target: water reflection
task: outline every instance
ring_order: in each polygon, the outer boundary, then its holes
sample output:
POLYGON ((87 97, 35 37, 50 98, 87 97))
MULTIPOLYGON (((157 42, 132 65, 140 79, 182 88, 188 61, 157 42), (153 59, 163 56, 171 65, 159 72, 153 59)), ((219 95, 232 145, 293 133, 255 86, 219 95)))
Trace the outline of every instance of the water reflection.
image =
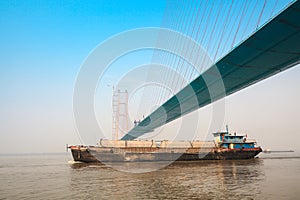
MULTIPOLYGON (((185 198, 189 198, 196 197, 206 199, 214 198, 227 199, 252 199, 253 195, 262 193, 257 183, 264 180, 263 160, 259 159, 252 160, 230 161, 208 161, 186 162, 176 162, 165 168, 157 171, 146 173, 136 174, 120 172, 101 164, 75 164, 71 165, 71 176, 70 184, 71 190, 79 194, 88 194, 98 198, 132 198, 136 199, 145 198, 169 198, 175 196, 185 198)), ((138 163, 127 163, 126 167, 131 168, 135 168, 138 163)), ((149 168, 154 163, 147 163, 149 168)))

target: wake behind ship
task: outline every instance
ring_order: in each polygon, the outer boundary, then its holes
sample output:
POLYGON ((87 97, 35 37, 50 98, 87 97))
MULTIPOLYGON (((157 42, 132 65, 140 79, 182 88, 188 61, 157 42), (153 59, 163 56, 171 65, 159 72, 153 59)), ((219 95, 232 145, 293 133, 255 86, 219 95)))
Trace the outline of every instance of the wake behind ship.
POLYGON ((74 161, 87 162, 87 163, 94 162, 138 162, 161 161, 185 161, 208 160, 228 160, 251 159, 258 155, 262 151, 261 147, 257 146, 255 140, 249 140, 246 135, 231 134, 228 132, 221 132, 213 133, 214 137, 214 141, 169 141, 165 140, 161 141, 145 140, 131 140, 127 141, 119 140, 100 140, 98 146, 85 146, 81 145, 73 146, 68 146, 71 150, 74 161))

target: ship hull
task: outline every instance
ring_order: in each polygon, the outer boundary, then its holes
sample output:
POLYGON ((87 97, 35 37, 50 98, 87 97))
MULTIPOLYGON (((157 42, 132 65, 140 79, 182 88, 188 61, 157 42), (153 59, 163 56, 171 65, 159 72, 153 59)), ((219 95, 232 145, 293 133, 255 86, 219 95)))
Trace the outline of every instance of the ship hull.
POLYGON ((74 161, 87 162, 85 163, 100 162, 141 162, 164 161, 186 161, 209 160, 232 160, 251 159, 258 155, 262 150, 260 147, 247 149, 226 149, 214 148, 210 149, 200 148, 191 148, 185 149, 181 148, 151 148, 153 147, 145 148, 116 148, 94 147, 86 147, 72 146, 70 147, 74 161))

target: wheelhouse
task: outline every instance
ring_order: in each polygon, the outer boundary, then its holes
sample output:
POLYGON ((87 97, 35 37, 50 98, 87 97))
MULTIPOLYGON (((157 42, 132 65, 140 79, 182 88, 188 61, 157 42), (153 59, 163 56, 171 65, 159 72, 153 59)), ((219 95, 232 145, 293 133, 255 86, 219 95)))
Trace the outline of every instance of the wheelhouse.
POLYGON ((237 135, 236 133, 232 134, 231 134, 227 132, 216 132, 218 133, 213 133, 214 137, 214 141, 217 146, 221 148, 236 149, 244 149, 255 148, 256 142, 257 141, 251 140, 250 141, 247 137, 247 135, 237 135))

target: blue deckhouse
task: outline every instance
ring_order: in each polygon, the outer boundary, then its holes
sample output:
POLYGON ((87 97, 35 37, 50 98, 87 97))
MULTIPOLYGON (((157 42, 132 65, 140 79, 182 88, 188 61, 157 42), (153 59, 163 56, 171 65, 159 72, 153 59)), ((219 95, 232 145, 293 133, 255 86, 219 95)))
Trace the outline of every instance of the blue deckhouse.
POLYGON ((246 149, 255 148, 256 141, 247 139, 247 135, 237 135, 236 133, 232 134, 231 135, 228 131, 226 132, 221 132, 213 133, 214 139, 216 145, 221 148, 232 149, 246 149))

